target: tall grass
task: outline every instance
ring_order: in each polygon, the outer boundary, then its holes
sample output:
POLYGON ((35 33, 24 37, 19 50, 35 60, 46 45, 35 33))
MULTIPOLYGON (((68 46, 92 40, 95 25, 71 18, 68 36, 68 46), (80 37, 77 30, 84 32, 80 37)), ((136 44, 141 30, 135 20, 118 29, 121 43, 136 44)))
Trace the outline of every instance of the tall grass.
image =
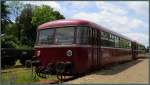
MULTIPOLYGON (((1 80, 2 78, 1 83, 4 84, 9 83, 9 84, 13 83, 11 84, 27 84, 39 82, 39 81, 43 79, 41 78, 40 78, 37 76, 34 78, 33 79, 34 75, 32 75, 32 70, 29 68, 13 68, 11 69, 7 69, 2 71, 2 73, 1 80)), ((47 79, 52 80, 56 80, 56 76, 51 76, 47 79)))

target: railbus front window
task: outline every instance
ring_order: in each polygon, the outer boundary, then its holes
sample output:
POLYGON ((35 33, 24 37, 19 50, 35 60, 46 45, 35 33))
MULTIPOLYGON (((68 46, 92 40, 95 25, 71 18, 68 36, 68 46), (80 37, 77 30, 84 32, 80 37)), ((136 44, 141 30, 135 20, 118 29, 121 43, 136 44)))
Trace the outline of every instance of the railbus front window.
POLYGON ((59 28, 50 28, 39 30, 38 33, 37 43, 38 45, 45 44, 51 45, 52 44, 58 44, 56 45, 63 44, 73 44, 74 42, 74 37, 75 27, 63 27, 59 28))
POLYGON ((53 42, 54 35, 53 37, 54 33, 54 29, 43 29, 45 30, 41 30, 40 29, 39 34, 38 44, 52 44, 53 42))
POLYGON ((62 28, 56 29, 56 33, 55 42, 57 44, 73 44, 74 40, 74 28, 76 27, 64 27, 66 28, 62 28))

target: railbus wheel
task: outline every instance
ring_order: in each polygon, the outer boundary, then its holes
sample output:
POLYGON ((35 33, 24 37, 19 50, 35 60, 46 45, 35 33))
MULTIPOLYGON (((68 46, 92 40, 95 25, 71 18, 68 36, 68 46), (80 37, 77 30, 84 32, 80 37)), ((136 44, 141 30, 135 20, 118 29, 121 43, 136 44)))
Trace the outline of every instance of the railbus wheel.
POLYGON ((59 75, 57 75, 57 79, 62 83, 65 78, 65 75, 61 74, 59 75))

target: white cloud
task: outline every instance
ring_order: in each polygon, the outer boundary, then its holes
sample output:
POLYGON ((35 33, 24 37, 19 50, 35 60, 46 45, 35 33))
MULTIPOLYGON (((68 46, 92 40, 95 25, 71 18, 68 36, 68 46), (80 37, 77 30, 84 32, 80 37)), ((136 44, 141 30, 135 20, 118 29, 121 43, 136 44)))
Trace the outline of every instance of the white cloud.
POLYGON ((83 12, 82 12, 75 14, 72 18, 78 19, 82 19, 92 21, 96 23, 99 22, 98 18, 99 18, 97 14, 98 13, 92 13, 88 14, 83 12))
POLYGON ((104 1, 97 1, 96 4, 99 9, 103 11, 106 11, 111 13, 120 15, 124 15, 128 13, 129 12, 124 9, 125 8, 120 8, 119 6, 111 4, 111 3, 104 1))
POLYGON ((100 9, 99 12, 91 13, 80 12, 74 15, 72 18, 81 19, 89 20, 90 21, 94 22, 111 30, 113 30, 130 38, 131 39, 135 39, 136 41, 140 41, 142 44, 147 45, 148 45, 148 32, 146 33, 145 34, 140 32, 141 33, 136 33, 132 30, 142 30, 140 29, 147 31, 148 31, 148 23, 145 22, 140 19, 132 17, 129 17, 128 15, 128 11, 123 8, 119 7, 115 5, 106 3, 107 2, 103 2, 99 1, 101 2, 97 2, 97 7, 100 9))
POLYGON ((48 5, 55 9, 55 10, 60 11, 61 11, 61 7, 60 6, 57 2, 53 1, 21 1, 22 3, 27 4, 31 4, 39 6, 44 5, 48 5))
POLYGON ((65 2, 65 4, 73 7, 82 8, 89 6, 92 2, 86 1, 69 1, 65 2))
POLYGON ((142 29, 147 28, 148 30, 148 23, 146 23, 139 19, 132 19, 132 22, 129 22, 130 25, 129 28, 137 29, 138 31, 138 28, 142 29))
POLYGON ((95 21, 94 22, 99 24, 103 26, 108 28, 109 29, 119 32, 123 33, 126 32, 130 32, 130 31, 139 27, 140 27, 142 28, 145 23, 142 21, 138 19, 132 19, 126 16, 122 16, 116 15, 110 14, 112 13, 101 11, 103 12, 95 13, 87 13, 89 14, 82 12, 77 14, 72 17, 72 18, 83 19, 91 21, 95 21))
POLYGON ((63 8, 65 12, 68 12, 69 10, 73 13, 78 13, 80 10, 85 8, 85 9, 90 6, 91 6, 92 2, 90 1, 64 1, 63 4, 65 7, 63 8), (74 9, 69 9, 72 8, 74 9))
POLYGON ((129 1, 131 2, 127 2, 128 7, 134 11, 138 14, 147 15, 148 17, 148 15, 149 11, 148 13, 149 9, 149 2, 147 1, 135 1, 137 2, 133 1, 129 1))

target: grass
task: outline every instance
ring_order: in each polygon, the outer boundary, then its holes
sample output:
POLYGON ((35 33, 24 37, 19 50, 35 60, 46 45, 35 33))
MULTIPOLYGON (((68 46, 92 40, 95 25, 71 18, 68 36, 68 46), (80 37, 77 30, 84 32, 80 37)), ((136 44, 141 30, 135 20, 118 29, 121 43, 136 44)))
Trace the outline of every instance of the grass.
MULTIPOLYGON (((3 69, 1 75, 1 83, 4 84, 8 83, 11 84, 9 83, 18 84, 26 84, 35 83, 40 81, 43 80, 43 79, 37 76, 35 76, 37 77, 33 79, 32 72, 31 68, 17 67, 18 68, 13 68, 3 69)), ((56 80, 56 76, 51 76, 47 79, 50 80, 56 80)), ((18 62, 15 64, 20 65, 18 62)))

